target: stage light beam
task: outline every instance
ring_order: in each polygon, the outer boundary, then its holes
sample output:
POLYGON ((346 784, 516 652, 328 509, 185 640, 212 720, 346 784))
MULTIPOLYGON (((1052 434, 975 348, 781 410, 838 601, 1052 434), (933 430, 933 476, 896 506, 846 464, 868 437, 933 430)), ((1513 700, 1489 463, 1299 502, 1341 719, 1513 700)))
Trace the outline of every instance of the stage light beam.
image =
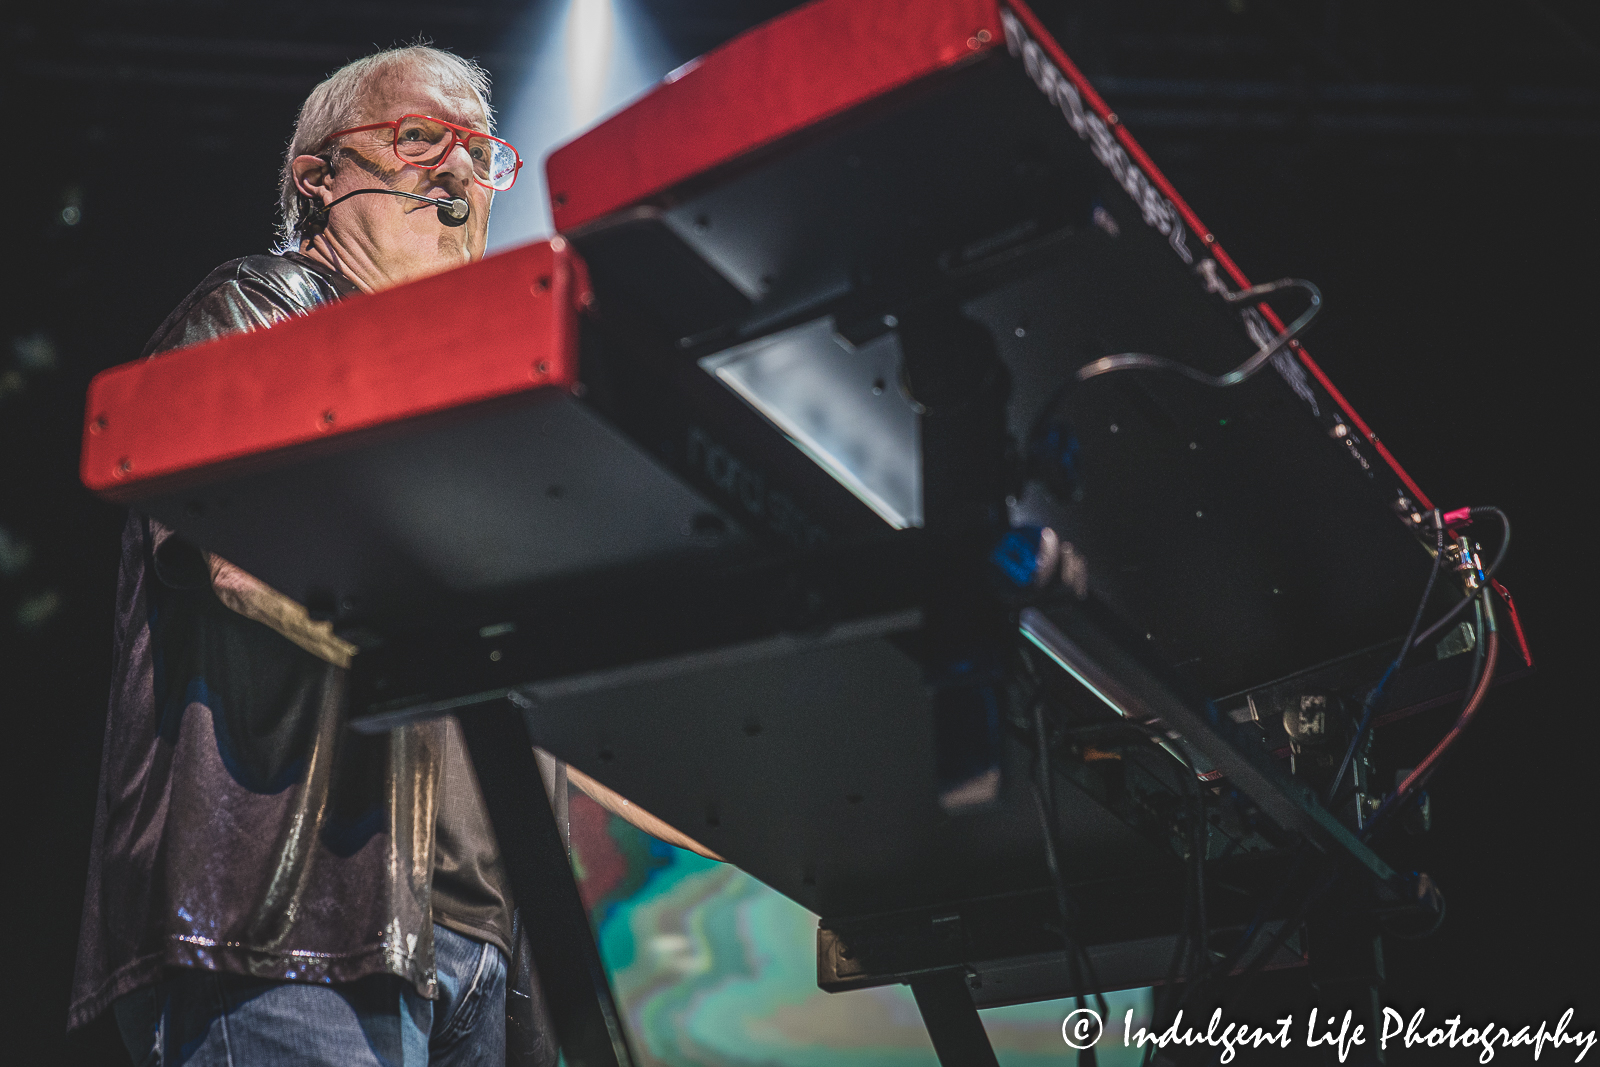
POLYGON ((534 6, 506 52, 527 56, 521 72, 507 76, 511 86, 502 98, 500 132, 520 150, 527 163, 512 194, 496 196, 488 250, 503 250, 552 233, 542 162, 551 149, 568 141, 655 84, 687 58, 672 53, 636 0, 547 0, 534 6))
POLYGON ((583 129, 600 116, 615 49, 615 13, 611 0, 571 0, 565 27, 565 57, 570 116, 573 129, 583 129))

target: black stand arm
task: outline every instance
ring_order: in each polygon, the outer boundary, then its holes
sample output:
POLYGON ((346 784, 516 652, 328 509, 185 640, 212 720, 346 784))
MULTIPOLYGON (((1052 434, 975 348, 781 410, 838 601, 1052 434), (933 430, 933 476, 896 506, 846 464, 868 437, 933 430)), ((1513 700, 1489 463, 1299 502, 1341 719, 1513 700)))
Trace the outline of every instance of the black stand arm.
POLYGON ((459 717, 468 752, 479 781, 517 907, 524 922, 535 968, 567 1063, 571 1067, 631 1067, 634 1063, 569 861, 539 773, 534 752, 519 713, 506 702, 463 712, 459 717))
POLYGON ((963 972, 955 970, 937 972, 911 980, 909 984, 941 1065, 945 1067, 998 1067, 998 1062, 975 1005, 967 989, 963 972))
POLYGON ((987 557, 1008 527, 1006 500, 1009 480, 1005 410, 1009 378, 987 327, 964 316, 955 301, 938 301, 903 310, 899 317, 905 388, 919 406, 924 526, 931 548, 925 584, 924 666, 935 689, 934 720, 939 800, 947 812, 983 808, 998 800, 1001 784, 1001 737, 1006 667, 1017 629, 1014 614, 992 593, 987 557))

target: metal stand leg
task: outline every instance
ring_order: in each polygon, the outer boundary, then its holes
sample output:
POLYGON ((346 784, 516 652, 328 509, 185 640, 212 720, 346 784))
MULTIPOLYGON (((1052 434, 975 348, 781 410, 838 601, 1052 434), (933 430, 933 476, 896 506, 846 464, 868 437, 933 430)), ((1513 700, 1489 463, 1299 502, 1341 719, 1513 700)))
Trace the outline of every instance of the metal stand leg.
POLYGON ((916 979, 909 983, 942 1067, 998 1067, 998 1062, 967 988, 963 972, 952 969, 916 979))
POLYGON ((981 808, 997 801, 1001 785, 1001 723, 1004 719, 1005 673, 1016 630, 1014 614, 990 591, 987 556, 1007 529, 1008 441, 1005 417, 1009 380, 988 329, 963 315, 958 302, 948 300, 901 310, 899 330, 906 385, 922 406, 920 436, 924 530, 932 546, 932 562, 925 589, 925 667, 936 688, 933 711, 939 800, 947 812, 981 808))
MULTIPOLYGON (((1381 1024, 1381 991, 1385 978, 1381 939, 1367 921, 1355 916, 1313 913, 1308 922, 1312 982, 1318 991, 1318 1007, 1326 1027, 1330 1014, 1336 1018, 1346 1010, 1353 1011, 1354 1022, 1364 1026, 1369 1036, 1365 1045, 1351 1050, 1349 1067, 1382 1067, 1386 1059, 1376 1040, 1381 1024)), ((1324 1046, 1324 1062, 1332 1062, 1337 1058, 1333 1046, 1324 1046)))
POLYGON ((476 771, 517 906, 526 925, 529 947, 568 1067, 632 1067, 633 1060, 559 830, 539 774, 532 746, 518 712, 507 703, 467 711, 459 716, 469 756, 476 771))

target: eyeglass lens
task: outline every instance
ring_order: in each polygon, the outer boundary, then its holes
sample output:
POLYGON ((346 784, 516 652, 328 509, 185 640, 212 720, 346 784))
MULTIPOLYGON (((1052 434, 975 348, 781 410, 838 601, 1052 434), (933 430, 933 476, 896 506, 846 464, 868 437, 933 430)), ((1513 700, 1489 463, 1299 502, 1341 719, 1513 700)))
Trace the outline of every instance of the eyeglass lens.
MULTIPOLYGON (((430 166, 439 162, 451 145, 453 131, 441 123, 417 117, 407 117, 401 121, 395 136, 395 151, 405 162, 421 166, 430 166)), ((497 190, 509 188, 516 175, 516 153, 505 143, 485 135, 463 135, 462 140, 479 181, 497 190)))

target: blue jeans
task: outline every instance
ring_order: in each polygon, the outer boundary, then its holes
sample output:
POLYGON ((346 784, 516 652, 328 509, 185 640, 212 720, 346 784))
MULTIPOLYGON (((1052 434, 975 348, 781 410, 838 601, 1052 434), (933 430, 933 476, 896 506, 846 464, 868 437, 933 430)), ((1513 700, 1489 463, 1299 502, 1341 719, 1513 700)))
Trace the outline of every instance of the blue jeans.
POLYGON ((249 1067, 284 1064, 309 1067, 504 1067, 506 960, 500 949, 434 924, 439 998, 430 1002, 397 976, 377 975, 340 985, 318 985, 254 978, 200 969, 173 970, 162 981, 119 999, 114 1005, 119 1029, 138 1067, 249 1067))

